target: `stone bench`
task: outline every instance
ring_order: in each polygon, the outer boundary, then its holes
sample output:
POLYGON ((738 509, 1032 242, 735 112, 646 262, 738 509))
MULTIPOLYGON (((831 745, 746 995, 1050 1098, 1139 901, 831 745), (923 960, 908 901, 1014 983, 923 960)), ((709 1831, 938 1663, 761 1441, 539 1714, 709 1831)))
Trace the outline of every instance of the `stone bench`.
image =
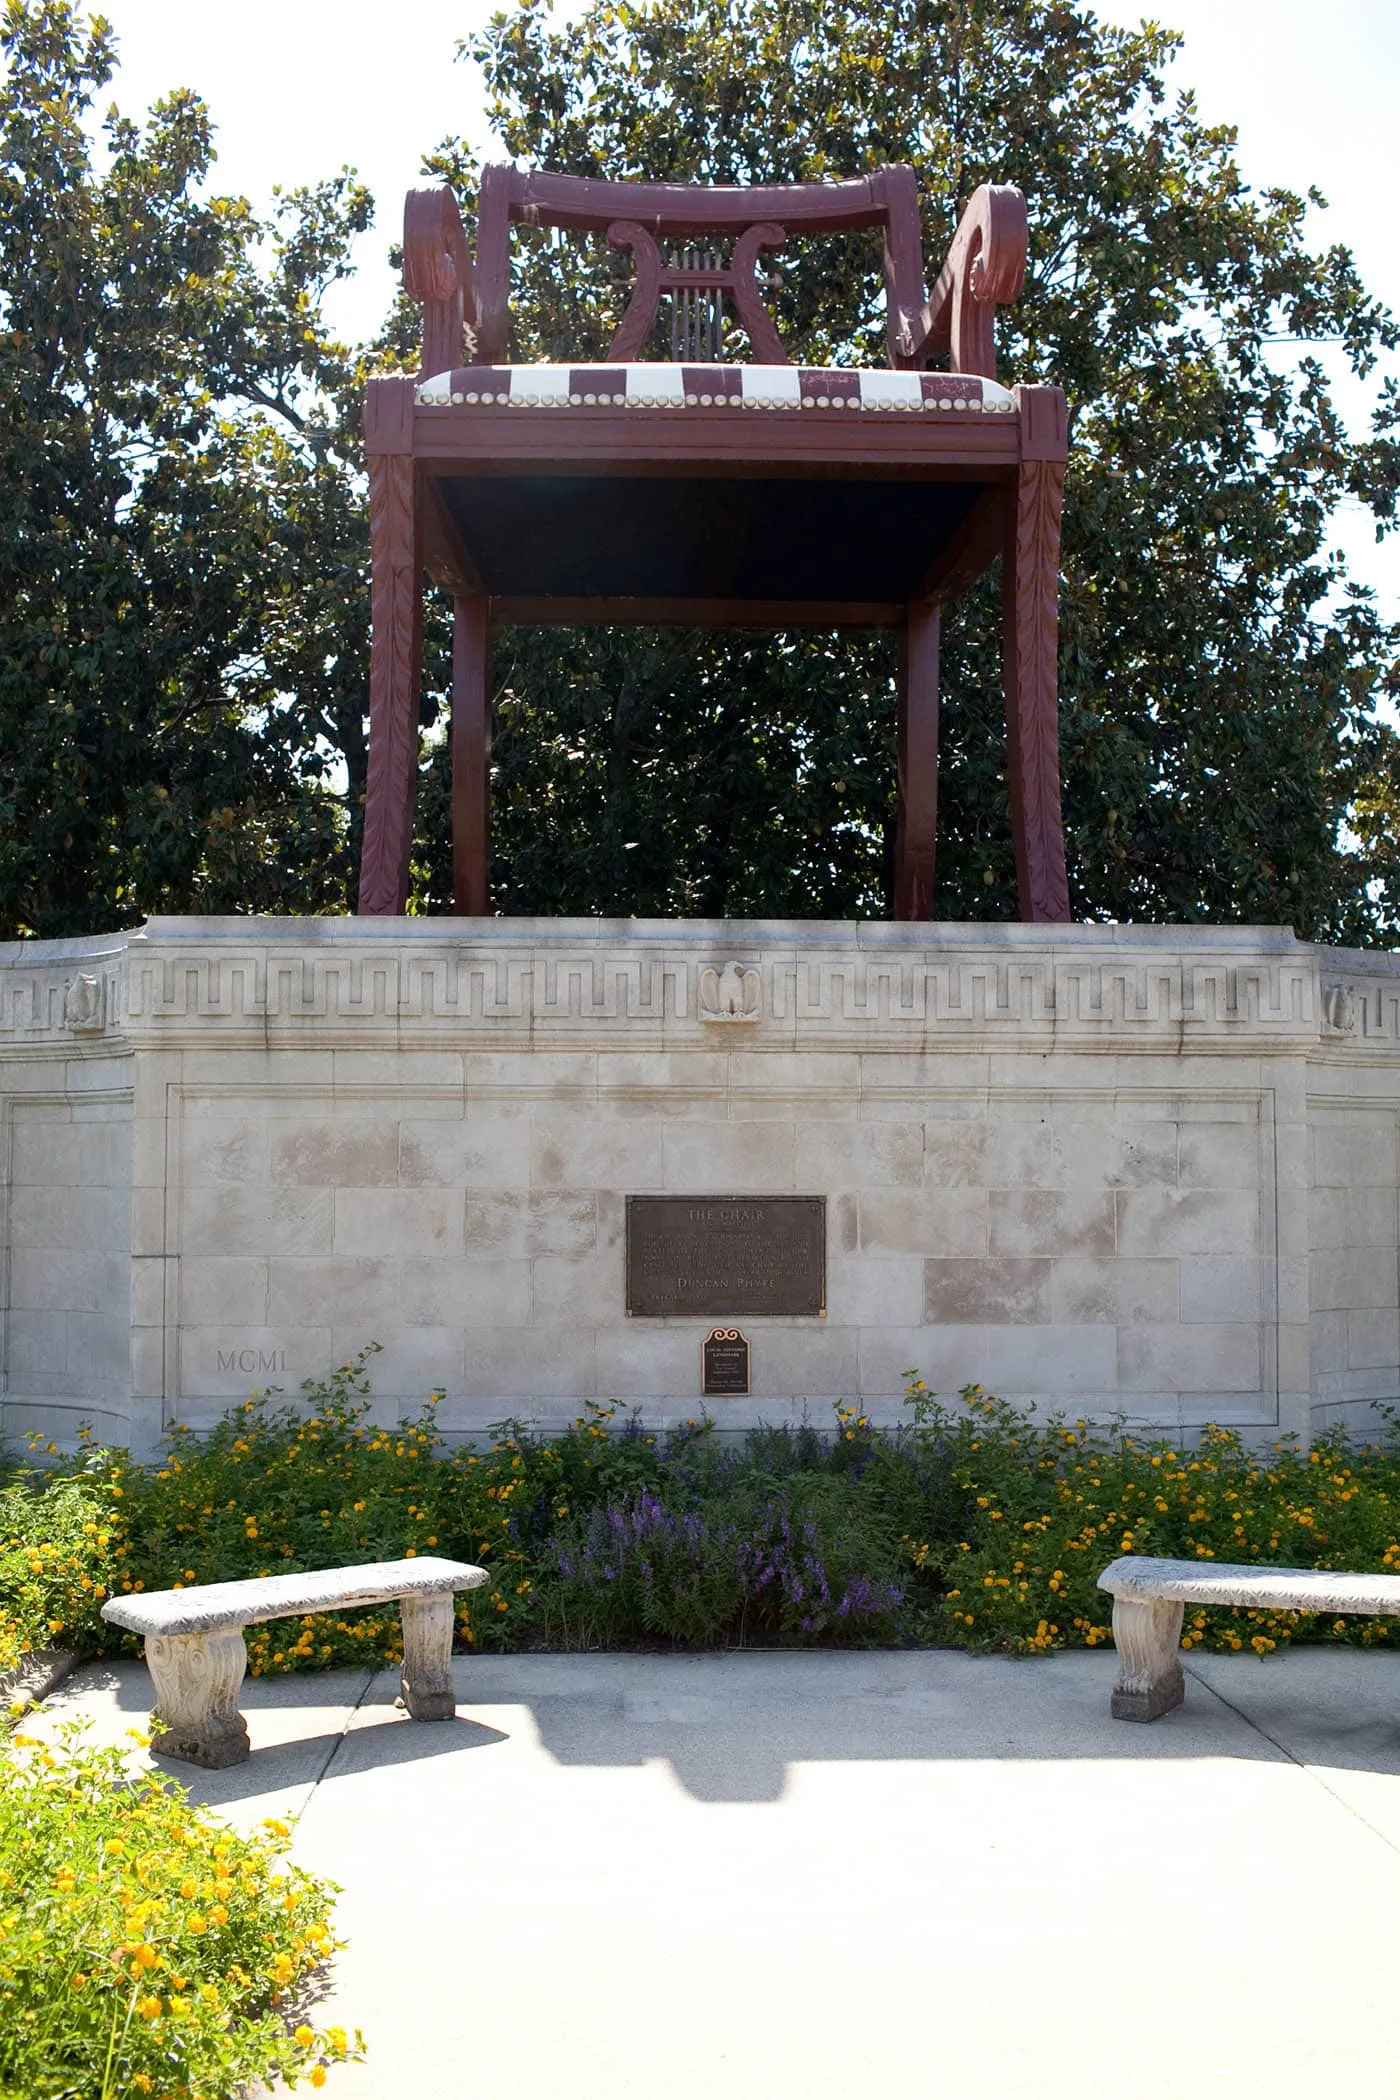
POLYGON ((280 1618, 398 1601, 403 1631, 402 1698, 413 1720, 447 1720, 456 1712, 450 1670, 455 1593, 486 1584, 487 1572, 478 1567, 430 1556, 383 1563, 289 1574, 116 1597, 101 1606, 104 1620, 143 1636, 145 1657, 154 1683, 157 1716, 164 1730, 157 1745, 159 1753, 214 1770, 241 1762, 251 1754, 246 1724, 236 1705, 247 1662, 243 1628, 280 1618))
POLYGON ((1111 1715, 1124 1720, 1151 1721, 1183 1702, 1184 1676, 1179 1657, 1184 1607, 1188 1604, 1244 1607, 1322 1613, 1400 1616, 1400 1577, 1123 1555, 1104 1569, 1097 1586, 1113 1595, 1113 1631, 1120 1669, 1111 1701, 1111 1715))

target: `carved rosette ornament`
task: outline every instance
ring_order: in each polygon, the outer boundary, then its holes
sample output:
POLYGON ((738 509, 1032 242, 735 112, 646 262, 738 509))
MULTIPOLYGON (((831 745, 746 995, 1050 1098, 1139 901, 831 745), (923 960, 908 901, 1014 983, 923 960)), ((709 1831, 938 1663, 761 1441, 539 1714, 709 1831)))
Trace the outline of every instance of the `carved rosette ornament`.
POLYGON ((1356 1030, 1357 1016, 1356 1001, 1351 987, 1343 983, 1331 983, 1323 987, 1321 1000, 1324 1025, 1327 1031, 1336 1034, 1351 1034, 1356 1030))
POLYGON ((761 1017, 761 980, 757 969, 732 960, 719 969, 707 965, 700 970, 697 1013, 701 1022, 714 1024, 756 1023, 761 1017))

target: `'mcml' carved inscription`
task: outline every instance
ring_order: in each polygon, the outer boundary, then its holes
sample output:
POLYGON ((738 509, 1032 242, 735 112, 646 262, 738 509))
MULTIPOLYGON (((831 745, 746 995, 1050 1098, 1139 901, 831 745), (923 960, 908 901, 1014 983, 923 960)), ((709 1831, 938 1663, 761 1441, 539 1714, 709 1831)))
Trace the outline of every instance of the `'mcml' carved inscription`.
POLYGON ((778 1315, 821 1317, 825 1311, 825 1198, 812 1196, 738 1197, 628 1197, 626 1216, 626 1309, 629 1315, 656 1317, 778 1315))

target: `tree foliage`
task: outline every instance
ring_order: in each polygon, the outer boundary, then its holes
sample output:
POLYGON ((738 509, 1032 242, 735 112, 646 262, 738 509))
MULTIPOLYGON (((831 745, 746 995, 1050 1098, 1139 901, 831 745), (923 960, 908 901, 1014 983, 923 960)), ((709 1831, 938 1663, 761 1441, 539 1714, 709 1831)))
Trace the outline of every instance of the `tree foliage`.
POLYGON ((327 778, 338 757, 362 769, 367 643, 362 506, 341 411, 355 394, 356 363, 326 336, 317 307, 369 212, 368 195, 345 177, 287 196, 274 226, 260 225, 242 200, 198 194, 213 158, 208 110, 192 93, 171 94, 141 128, 112 110, 96 128, 92 102, 114 69, 111 33, 65 5, 8 0, 2 36, 8 71, 0 82, 0 933, 55 935, 131 922, 153 911, 341 908, 349 856, 345 811, 327 778))

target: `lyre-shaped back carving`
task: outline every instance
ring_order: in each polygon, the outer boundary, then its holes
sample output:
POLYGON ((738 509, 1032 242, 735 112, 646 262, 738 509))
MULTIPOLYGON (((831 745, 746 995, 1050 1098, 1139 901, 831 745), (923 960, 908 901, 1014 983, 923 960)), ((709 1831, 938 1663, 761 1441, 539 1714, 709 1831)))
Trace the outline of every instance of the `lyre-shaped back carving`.
POLYGON ((673 362, 697 363, 719 363, 723 354, 723 276, 720 256, 714 249, 683 248, 672 245, 666 273, 671 295, 670 332, 670 354, 673 362))

